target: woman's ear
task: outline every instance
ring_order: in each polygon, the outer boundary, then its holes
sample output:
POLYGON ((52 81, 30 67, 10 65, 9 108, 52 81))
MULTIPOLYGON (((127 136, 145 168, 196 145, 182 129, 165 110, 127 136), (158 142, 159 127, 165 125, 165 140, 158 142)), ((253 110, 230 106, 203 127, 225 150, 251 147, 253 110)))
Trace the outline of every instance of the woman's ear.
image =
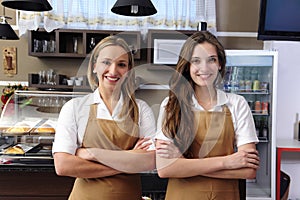
POLYGON ((97 73, 96 68, 96 64, 94 64, 93 67, 93 73, 97 73))

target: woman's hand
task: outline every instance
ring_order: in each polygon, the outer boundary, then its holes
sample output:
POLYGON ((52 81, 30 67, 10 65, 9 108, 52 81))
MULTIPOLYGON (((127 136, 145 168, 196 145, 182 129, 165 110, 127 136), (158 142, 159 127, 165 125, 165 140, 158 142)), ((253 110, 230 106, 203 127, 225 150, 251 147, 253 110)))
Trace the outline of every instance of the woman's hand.
POLYGON ((239 151, 225 157, 224 167, 227 169, 232 169, 247 168, 251 168, 255 169, 259 168, 259 161, 260 161, 257 150, 252 148, 250 149, 239 150, 239 151))
POLYGON ((96 159, 95 158, 88 149, 89 148, 78 148, 76 152, 76 156, 77 156, 83 159, 92 161, 96 159))
POLYGON ((156 143, 156 154, 161 157, 164 158, 172 159, 173 158, 178 158, 182 156, 182 154, 179 150, 178 148, 173 142, 161 140, 157 140, 156 143))
POLYGON ((151 140, 151 138, 140 138, 135 145, 133 149, 136 150, 148 150, 152 143, 151 140))

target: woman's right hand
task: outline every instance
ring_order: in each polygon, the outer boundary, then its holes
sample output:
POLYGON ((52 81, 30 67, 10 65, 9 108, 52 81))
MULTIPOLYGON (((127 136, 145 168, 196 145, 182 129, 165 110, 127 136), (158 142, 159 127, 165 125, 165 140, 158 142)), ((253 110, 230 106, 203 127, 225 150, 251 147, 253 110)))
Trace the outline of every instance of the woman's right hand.
POLYGON ((259 157, 258 152, 256 149, 250 148, 252 149, 244 149, 227 156, 225 156, 225 160, 224 165, 225 169, 232 169, 247 168, 251 168, 255 169, 259 168, 259 164, 260 160, 259 157))

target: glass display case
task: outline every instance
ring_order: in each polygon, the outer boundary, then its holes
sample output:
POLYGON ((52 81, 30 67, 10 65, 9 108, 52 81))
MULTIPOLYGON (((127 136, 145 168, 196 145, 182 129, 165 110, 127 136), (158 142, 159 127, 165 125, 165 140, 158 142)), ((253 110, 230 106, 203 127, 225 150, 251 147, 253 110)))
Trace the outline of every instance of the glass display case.
POLYGON ((0 123, 0 154, 1 158, 0 163, 3 164, 53 164, 51 151, 55 133, 56 123, 61 109, 64 104, 71 99, 77 97, 82 96, 87 94, 87 92, 68 92, 46 91, 21 91, 16 90, 15 92, 6 103, 1 114, 0 123))

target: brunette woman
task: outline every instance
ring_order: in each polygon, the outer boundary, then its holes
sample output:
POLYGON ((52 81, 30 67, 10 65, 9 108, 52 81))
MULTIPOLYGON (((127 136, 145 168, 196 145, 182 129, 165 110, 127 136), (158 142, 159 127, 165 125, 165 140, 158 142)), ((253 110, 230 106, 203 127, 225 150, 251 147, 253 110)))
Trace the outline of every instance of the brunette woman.
POLYGON ((225 72, 226 58, 224 48, 214 35, 206 31, 197 32, 187 39, 181 50, 175 72, 170 81, 170 95, 162 102, 157 125, 157 132, 156 151, 158 173, 160 177, 169 178, 166 199, 175 200, 203 200, 213 199, 218 200, 239 200, 239 194, 238 179, 254 179, 259 165, 259 159, 255 144, 258 142, 252 115, 246 100, 241 96, 231 93, 225 93, 217 88, 225 72))

